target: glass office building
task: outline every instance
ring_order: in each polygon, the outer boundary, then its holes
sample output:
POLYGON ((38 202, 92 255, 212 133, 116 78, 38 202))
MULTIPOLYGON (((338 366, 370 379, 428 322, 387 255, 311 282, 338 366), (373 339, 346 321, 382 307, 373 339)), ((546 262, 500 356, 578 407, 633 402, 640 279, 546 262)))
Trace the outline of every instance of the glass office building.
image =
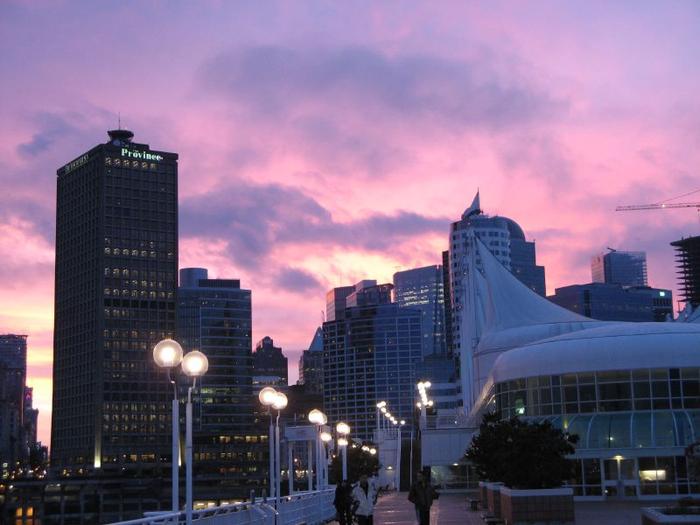
POLYGON ((365 281, 356 287, 355 297, 349 302, 362 305, 345 307, 341 319, 323 323, 324 382, 323 391, 324 409, 331 421, 347 421, 352 429, 352 437, 370 441, 376 426, 376 402, 386 400, 388 409, 399 419, 410 420, 413 413, 415 382, 422 355, 421 336, 421 311, 413 308, 401 308, 397 304, 386 301, 392 285, 378 285, 373 281, 365 281))

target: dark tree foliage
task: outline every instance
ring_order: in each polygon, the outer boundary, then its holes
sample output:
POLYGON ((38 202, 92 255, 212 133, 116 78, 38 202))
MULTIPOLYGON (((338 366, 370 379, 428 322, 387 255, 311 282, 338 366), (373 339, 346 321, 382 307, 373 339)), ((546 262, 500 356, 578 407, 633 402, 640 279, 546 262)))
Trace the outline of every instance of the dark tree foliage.
POLYGON ((565 457, 574 452, 574 445, 578 440, 578 435, 569 435, 554 427, 547 421, 539 423, 529 423, 516 418, 502 421, 497 414, 486 414, 483 419, 478 435, 474 436, 465 457, 474 464, 477 472, 482 479, 495 482, 503 482, 506 486, 516 489, 537 489, 558 487, 573 476, 573 463, 565 457))
MULTIPOLYGON (((359 446, 355 449, 350 445, 347 449, 347 468, 348 480, 353 483, 359 480, 360 475, 373 476, 379 469, 379 464, 377 456, 361 450, 359 446)), ((342 478, 342 457, 341 453, 337 453, 335 458, 333 458, 329 469, 329 482, 335 483, 342 478)))

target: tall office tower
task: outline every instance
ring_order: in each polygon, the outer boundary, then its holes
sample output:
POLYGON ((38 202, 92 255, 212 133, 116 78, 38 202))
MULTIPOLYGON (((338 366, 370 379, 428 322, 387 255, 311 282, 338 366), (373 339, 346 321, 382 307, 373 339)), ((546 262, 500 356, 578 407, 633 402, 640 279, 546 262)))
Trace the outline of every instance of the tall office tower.
POLYGON ((207 270, 202 268, 180 269, 180 286, 178 290, 177 322, 177 338, 186 352, 195 349, 204 353, 209 361, 209 370, 202 378, 197 402, 194 406, 194 454, 195 494, 198 502, 218 502, 247 497, 252 489, 258 489, 265 479, 263 455, 266 450, 254 425, 252 380, 253 374, 251 329, 252 323, 251 290, 241 289, 239 279, 209 279, 207 270))
POLYGON ((24 391, 23 415, 24 419, 23 423, 24 437, 23 444, 25 444, 28 450, 37 445, 38 418, 39 410, 33 407, 33 388, 25 386, 24 391))
POLYGON ((326 321, 333 321, 338 319, 342 319, 346 303, 346 297, 355 291, 354 286, 346 286, 334 288, 327 293, 326 298, 326 321))
POLYGON ((421 310, 422 315, 423 356, 446 355, 444 295, 443 284, 443 267, 438 265, 434 265, 395 273, 393 277, 395 302, 401 307, 415 307, 421 310))
MULTIPOLYGON (((451 284, 450 297, 452 316, 452 341, 453 351, 459 352, 462 345, 460 325, 464 317, 464 275, 467 259, 472 256, 469 247, 468 236, 471 231, 482 241, 501 264, 513 273, 515 277, 532 290, 544 296, 545 284, 544 267, 536 265, 535 252, 535 243, 526 241, 522 228, 514 221, 506 217, 485 215, 480 208, 480 197, 478 191, 472 203, 465 211, 459 221, 452 223, 450 230, 449 263, 449 279, 451 284)), ((480 262, 477 257, 476 266, 480 268, 480 262)))
POLYGON ((306 392, 315 393, 322 393, 323 389, 323 331, 320 326, 316 331, 308 349, 303 352, 299 359, 299 367, 298 372, 299 374, 298 385, 303 385, 306 392))
POLYGON ((646 287, 628 287, 617 284, 597 283, 574 285, 556 288, 553 296, 548 297, 552 302, 567 309, 593 319, 611 321, 644 322, 665 322, 668 316, 673 314, 672 290, 646 287))
POLYGON ((331 421, 346 421, 351 425, 353 437, 370 440, 376 425, 376 402, 383 400, 387 402, 387 408, 399 419, 410 420, 413 414, 415 381, 422 354, 421 336, 422 314, 418 308, 402 307, 389 301, 392 284, 377 285, 375 281, 362 281, 348 297, 344 310, 337 319, 323 323, 324 366, 323 406, 331 421))
POLYGON ((670 244, 676 248, 676 263, 683 300, 695 307, 700 306, 700 236, 694 236, 675 241, 670 244))
POLYGON ((27 335, 3 334, 0 338, 0 472, 3 478, 17 468, 25 456, 25 448, 23 444, 24 402, 27 362, 27 335))
POLYGON ((140 473, 141 479, 157 476, 171 460, 171 386, 164 374, 154 363, 151 349, 160 340, 175 335, 175 318, 178 254, 178 154, 151 150, 149 145, 132 142, 133 133, 122 129, 109 131, 109 141, 94 147, 57 170, 57 197, 53 390, 51 468, 70 474, 91 473, 100 468, 106 473, 140 473))
POLYGON ((264 336, 256 345, 253 355, 253 371, 256 383, 282 386, 288 386, 288 359, 284 355, 280 347, 275 347, 273 339, 268 336, 264 336))
POLYGON ((609 248, 609 252, 596 255, 591 260, 591 265, 592 281, 601 283, 616 284, 624 286, 648 286, 646 253, 642 252, 620 251, 609 248))

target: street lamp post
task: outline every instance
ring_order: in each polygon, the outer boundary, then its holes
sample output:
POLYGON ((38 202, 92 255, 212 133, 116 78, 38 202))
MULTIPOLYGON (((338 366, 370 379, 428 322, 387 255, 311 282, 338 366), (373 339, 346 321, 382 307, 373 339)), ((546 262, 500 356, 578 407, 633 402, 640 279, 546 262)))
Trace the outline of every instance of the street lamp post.
POLYGON ((172 429, 172 444, 171 477, 172 487, 171 491, 172 497, 172 511, 176 513, 179 509, 179 403, 177 389, 177 385, 172 374, 173 369, 180 365, 183 357, 183 350, 180 344, 171 339, 165 339, 156 344, 153 350, 153 356, 154 360, 159 367, 168 369, 168 378, 173 387, 172 413, 171 417, 172 429))
POLYGON ((315 453, 317 490, 320 490, 323 485, 323 464, 321 452, 322 443, 321 442, 321 427, 327 423, 327 417, 321 410, 313 409, 308 414, 308 421, 316 426, 315 453))
POLYGON ((341 447, 342 459, 342 479, 343 481, 347 480, 347 456, 348 436, 350 432, 350 426, 343 422, 339 422, 336 426, 336 431, 341 437, 338 438, 338 446, 341 447))
POLYGON ((191 525, 192 521, 193 493, 192 435, 192 392, 196 385, 197 378, 202 376, 208 371, 208 360, 205 354, 196 350, 190 352, 183 357, 182 364, 182 370, 187 376, 192 378, 192 384, 188 389, 186 409, 186 446, 185 450, 186 454, 186 524, 191 525))
POLYGON ((331 433, 323 431, 320 435, 322 445, 323 469, 323 486, 324 488, 328 486, 328 465, 329 461, 328 454, 329 453, 326 448, 327 445, 332 439, 331 433))
POLYGON ((275 498, 275 504, 277 512, 280 513, 281 474, 280 476, 280 448, 279 421, 281 410, 287 406, 288 402, 287 396, 271 387, 265 387, 260 391, 258 396, 261 403, 270 409, 270 496, 275 498), (277 411, 274 427, 273 424, 273 418, 272 409, 277 411))
POLYGON ((401 471, 401 458, 402 436, 402 428, 405 424, 405 420, 398 421, 394 420, 394 425, 397 426, 397 450, 396 467, 395 471, 397 480, 397 492, 400 491, 401 471))

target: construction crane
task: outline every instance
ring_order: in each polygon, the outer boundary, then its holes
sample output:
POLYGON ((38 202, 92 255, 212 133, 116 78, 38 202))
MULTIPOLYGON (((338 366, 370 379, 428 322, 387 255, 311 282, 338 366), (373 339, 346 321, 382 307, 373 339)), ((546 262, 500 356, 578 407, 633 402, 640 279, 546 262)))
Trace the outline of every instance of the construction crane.
POLYGON ((674 200, 694 194, 699 193, 700 189, 677 196, 673 197, 657 203, 648 204, 632 205, 617 206, 615 210, 618 211, 627 211, 650 210, 662 209, 683 208, 696 208, 700 214, 700 202, 669 202, 674 200))

